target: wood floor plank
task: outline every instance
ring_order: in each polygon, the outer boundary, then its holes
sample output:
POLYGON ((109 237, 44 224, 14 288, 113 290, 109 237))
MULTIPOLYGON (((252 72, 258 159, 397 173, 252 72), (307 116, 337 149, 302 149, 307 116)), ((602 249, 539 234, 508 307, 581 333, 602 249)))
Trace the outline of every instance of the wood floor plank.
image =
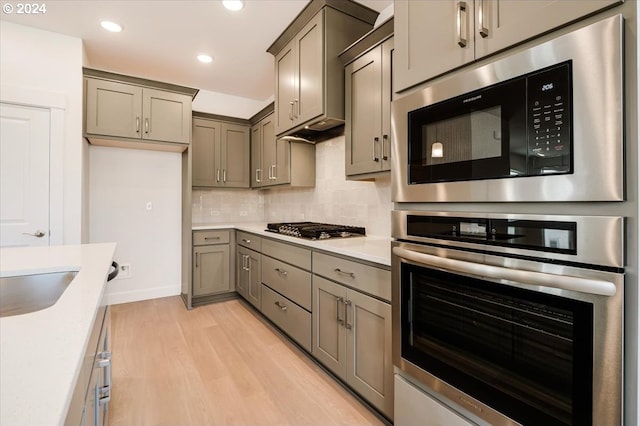
POLYGON ((110 426, 151 425, 379 425, 384 424, 312 361, 298 348, 276 331, 243 301, 235 300, 202 306, 189 311, 185 309, 179 296, 112 306, 113 391, 109 419, 110 426))

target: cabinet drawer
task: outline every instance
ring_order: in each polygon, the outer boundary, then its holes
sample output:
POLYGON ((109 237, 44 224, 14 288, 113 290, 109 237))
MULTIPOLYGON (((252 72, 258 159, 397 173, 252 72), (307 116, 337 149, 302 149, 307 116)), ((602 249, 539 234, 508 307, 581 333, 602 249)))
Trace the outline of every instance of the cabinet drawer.
POLYGON ((251 249, 260 253, 261 249, 261 243, 262 239, 259 236, 241 231, 237 231, 236 236, 236 240, 238 245, 251 249))
POLYGON ((193 231, 193 245, 196 246, 201 245, 224 244, 228 244, 230 240, 229 230, 209 230, 205 231, 193 231))
POLYGON ((294 246, 289 244, 277 242, 269 239, 262 239, 262 253, 285 262, 306 270, 311 270, 311 251, 309 250, 294 246))
POLYGON ((275 259, 264 256, 262 260, 262 282, 311 312, 311 273, 302 270, 275 259))
POLYGON ((313 252, 313 273, 322 276, 380 298, 389 301, 391 300, 391 271, 344 259, 320 253, 313 252))
POLYGON ((311 314, 295 304, 285 297, 274 291, 265 285, 262 285, 262 313, 294 340, 309 352, 311 351, 311 314))

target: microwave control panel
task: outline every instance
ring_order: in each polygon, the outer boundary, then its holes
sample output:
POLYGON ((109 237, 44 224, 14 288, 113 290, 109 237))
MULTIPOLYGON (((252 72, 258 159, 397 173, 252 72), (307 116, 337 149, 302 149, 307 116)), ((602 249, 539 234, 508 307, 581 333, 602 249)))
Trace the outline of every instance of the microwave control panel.
POLYGON ((558 173, 567 173, 572 171, 571 162, 571 146, 572 142, 571 121, 571 63, 568 61, 527 76, 528 160, 528 175, 540 175, 558 173))

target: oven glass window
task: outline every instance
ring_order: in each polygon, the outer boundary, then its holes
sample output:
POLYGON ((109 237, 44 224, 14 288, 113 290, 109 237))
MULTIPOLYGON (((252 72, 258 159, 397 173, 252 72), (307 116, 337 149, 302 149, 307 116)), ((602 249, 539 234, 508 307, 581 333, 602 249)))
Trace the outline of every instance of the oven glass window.
POLYGON ((588 425, 592 423, 592 400, 593 306, 589 303, 503 285, 409 264, 402 264, 402 357, 451 385, 522 424, 567 425, 588 425))

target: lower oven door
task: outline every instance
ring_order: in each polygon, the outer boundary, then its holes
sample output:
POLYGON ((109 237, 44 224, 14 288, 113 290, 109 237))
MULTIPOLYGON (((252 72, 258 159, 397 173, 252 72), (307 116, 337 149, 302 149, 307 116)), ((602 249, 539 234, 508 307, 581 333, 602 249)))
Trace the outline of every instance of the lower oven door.
POLYGON ((393 242, 393 290, 394 364, 461 407, 493 424, 558 425, 621 425, 622 402, 623 274, 614 273, 406 243, 393 242))

